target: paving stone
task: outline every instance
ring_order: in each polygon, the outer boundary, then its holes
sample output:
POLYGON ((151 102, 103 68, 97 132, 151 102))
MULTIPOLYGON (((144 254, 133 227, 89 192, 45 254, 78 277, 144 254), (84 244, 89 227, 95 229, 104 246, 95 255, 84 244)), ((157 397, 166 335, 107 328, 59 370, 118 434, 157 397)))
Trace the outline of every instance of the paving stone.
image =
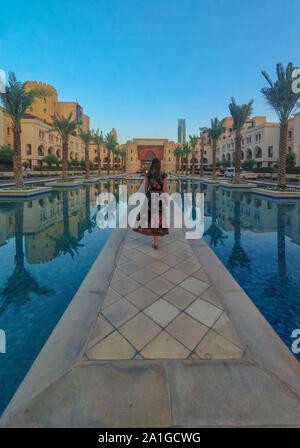
POLYGON ((129 275, 133 273, 138 271, 140 268, 140 266, 134 262, 132 261, 127 263, 126 263, 120 266, 120 270, 124 272, 125 274, 129 275))
POLYGON ((200 297, 216 306, 221 309, 224 309, 223 304, 217 294, 214 286, 211 286, 203 292, 200 296, 200 297))
POLYGON ((124 277, 125 277, 126 274, 120 269, 117 266, 112 277, 111 282, 117 281, 124 277))
POLYGON ((155 261, 154 264, 152 260, 152 263, 147 266, 147 270, 148 269, 158 274, 161 274, 165 272, 170 269, 170 266, 167 264, 161 261, 155 261))
POLYGON ((165 293, 173 287, 173 284, 167 280, 162 277, 156 277, 156 278, 147 283, 146 282, 146 287, 152 290, 157 294, 159 295, 163 295, 165 293))
POLYGON ((182 255, 178 255, 176 256, 172 254, 171 254, 160 260, 164 263, 170 266, 171 267, 173 267, 179 263, 186 259, 186 257, 182 255))
POLYGON ((101 309, 104 309, 117 301, 121 299, 122 296, 111 288, 112 287, 109 287, 103 303, 101 309))
POLYGON ((169 334, 165 331, 161 331, 140 353, 147 359, 166 359, 170 358, 175 359, 186 359, 189 355, 190 351, 174 338, 169 334))
POLYGON ((176 265, 175 266, 176 269, 185 273, 189 275, 198 270, 199 270, 199 266, 191 262, 187 261, 183 262, 182 262, 176 265))
POLYGON ((197 279, 192 277, 189 277, 183 281, 180 285, 182 288, 186 289, 196 295, 201 295, 209 286, 208 284, 197 279))
POLYGON ((187 276, 188 275, 176 269, 172 268, 171 269, 163 274, 162 273, 162 277, 175 284, 177 284, 183 281, 187 276))
POLYGON ((238 335, 229 318, 225 312, 224 312, 219 318, 216 322, 212 328, 218 333, 236 345, 242 348, 243 348, 243 345, 238 335))
POLYGON ((100 341, 110 333, 114 331, 114 327, 108 322, 102 314, 100 314, 92 330, 89 338, 88 347, 89 348, 95 344, 95 343, 100 341))
POLYGON ((157 300, 159 296, 155 293, 149 289, 143 286, 140 287, 125 297, 138 308, 143 309, 147 307, 157 300))
POLYGON ((212 330, 210 330, 204 337, 195 350, 199 357, 203 359, 209 359, 213 360, 218 359, 237 359, 242 358, 243 352, 240 348, 233 344, 222 336, 212 330))
POLYGON ((109 335, 89 350, 88 349, 87 355, 90 360, 115 359, 130 359, 135 355, 135 351, 131 345, 116 331, 115 331, 109 335))
POLYGON ((131 278, 127 276, 116 282, 112 282, 111 284, 112 288, 116 291, 121 295, 127 295, 129 294, 139 287, 140 287, 140 284, 131 278))
POLYGON ((196 296, 190 292, 185 289, 181 288, 180 286, 176 286, 165 294, 163 297, 166 300, 182 310, 183 309, 187 307, 192 302, 196 299, 196 296))
POLYGON ((103 310, 102 312, 109 322, 113 324, 116 327, 118 327, 124 323, 136 314, 139 310, 134 306, 129 301, 123 298, 103 310))
POLYGON ((119 328, 120 333, 125 336, 128 341, 139 351, 161 331, 160 327, 143 313, 139 313, 119 328))
POLYGON ((131 277, 132 278, 142 284, 148 283, 150 281, 157 277, 157 274, 147 269, 140 269, 140 270, 132 274, 131 277))
POLYGON ((193 277, 198 279, 208 284, 210 284, 211 283, 207 275, 203 269, 199 269, 199 270, 193 273, 192 276, 193 277))
POLYGON ((192 350, 196 347, 199 342, 203 337, 210 329, 184 313, 182 313, 166 327, 166 331, 172 335, 189 349, 192 350))
POLYGON ((169 324, 180 312, 180 310, 165 300, 163 299, 159 299, 143 311, 156 322, 163 327, 169 324))
POLYGON ((201 299, 197 299, 184 311, 191 316, 209 327, 213 325, 222 312, 222 310, 207 302, 201 299))

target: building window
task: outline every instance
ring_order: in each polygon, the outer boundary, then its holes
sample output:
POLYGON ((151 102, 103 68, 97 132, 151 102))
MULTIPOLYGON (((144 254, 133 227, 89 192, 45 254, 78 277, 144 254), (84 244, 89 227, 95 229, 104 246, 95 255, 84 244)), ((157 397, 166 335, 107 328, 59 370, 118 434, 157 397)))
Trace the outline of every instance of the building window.
POLYGON ((44 96, 43 100, 45 104, 46 102, 46 98, 44 96))
POLYGON ((46 108, 45 109, 44 107, 43 112, 46 113, 46 108))
POLYGON ((291 139, 292 137, 292 131, 288 131, 288 138, 291 139))
POLYGON ((268 149, 268 157, 273 157, 273 146, 269 146, 268 149))
POLYGON ((8 126, 7 130, 7 134, 9 137, 10 133, 10 128, 8 126))
POLYGON ((27 144, 26 147, 26 153, 27 155, 31 155, 32 153, 32 151, 31 144, 27 144))
POLYGON ((292 151, 292 149, 289 145, 288 150, 288 152, 291 153, 292 151))

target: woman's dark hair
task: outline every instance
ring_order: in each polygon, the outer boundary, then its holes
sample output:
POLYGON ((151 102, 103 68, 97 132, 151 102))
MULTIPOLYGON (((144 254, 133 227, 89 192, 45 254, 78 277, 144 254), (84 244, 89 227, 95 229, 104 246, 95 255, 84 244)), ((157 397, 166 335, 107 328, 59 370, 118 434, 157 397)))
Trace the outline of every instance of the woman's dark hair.
POLYGON ((158 158, 153 158, 149 171, 150 178, 150 182, 154 179, 158 181, 160 183, 164 182, 163 181, 161 170, 161 166, 160 161, 158 158))

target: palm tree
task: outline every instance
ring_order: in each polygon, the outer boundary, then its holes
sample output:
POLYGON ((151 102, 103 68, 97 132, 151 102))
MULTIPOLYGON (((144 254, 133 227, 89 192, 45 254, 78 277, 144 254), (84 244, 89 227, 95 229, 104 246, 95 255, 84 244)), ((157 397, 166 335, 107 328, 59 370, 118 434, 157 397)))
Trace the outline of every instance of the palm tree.
POLYGON ((118 148, 116 148, 113 153, 115 162, 116 163, 117 173, 118 173, 120 167, 119 166, 120 149, 118 148))
POLYGON ((189 135, 190 142, 189 143, 191 149, 192 159, 192 175, 194 175, 195 155, 195 148, 197 144, 198 140, 198 137, 195 135, 189 135))
POLYGON ((203 177, 204 165, 204 148, 205 138, 204 133, 206 129, 207 128, 200 128, 200 178, 203 177))
POLYGON ((212 155, 213 175, 213 179, 216 179, 216 153, 217 143, 220 136, 225 132, 225 128, 224 128, 221 120, 220 122, 216 116, 214 119, 211 119, 211 128, 201 128, 201 130, 207 132, 208 137, 212 142, 212 155))
POLYGON ((90 179, 90 169, 89 150, 89 145, 93 140, 93 136, 90 130, 86 131, 88 132, 83 131, 80 127, 80 136, 85 145, 85 179, 90 179))
POLYGON ((125 164, 126 156, 126 152, 123 148, 123 150, 118 150, 120 151, 120 155, 122 160, 122 169, 125 174, 125 164))
POLYGON ((186 176, 188 173, 188 157, 191 152, 191 150, 188 143, 184 143, 182 147, 182 153, 185 158, 186 162, 186 176))
POLYGON ((174 149, 173 153, 176 159, 176 174, 179 170, 179 161, 181 157, 182 153, 181 147, 179 145, 174 149))
POLYGON ((241 145, 242 135, 241 133, 245 123, 248 118, 252 112, 252 108, 253 100, 252 100, 247 104, 237 105, 234 98, 231 98, 231 103, 229 104, 229 108, 231 115, 233 119, 233 129, 235 132, 235 178, 234 183, 240 183, 241 159, 241 145))
POLYGON ((282 63, 277 63, 276 67, 277 79, 274 83, 266 71, 262 71, 262 74, 271 87, 265 87, 261 89, 261 92, 265 97, 268 103, 275 111, 279 117, 280 125, 279 152, 278 175, 277 189, 284 189, 286 186, 286 160, 287 144, 288 120, 290 117, 300 105, 299 101, 300 93, 294 93, 292 89, 292 84, 293 80, 292 75, 294 68, 292 63, 290 61, 285 69, 282 63))
POLYGON ((96 131, 93 131, 93 140, 97 147, 97 152, 98 170, 98 175, 101 176, 101 158, 100 149, 104 142, 104 138, 101 130, 101 133, 98 128, 96 131))
POLYGON ((236 268, 246 268, 250 273, 251 269, 251 261, 243 248, 241 244, 241 196, 239 192, 234 192, 234 217, 232 221, 234 228, 234 246, 231 254, 229 258, 228 263, 232 270, 236 268))
POLYGON ((69 136, 71 135, 76 136, 76 129, 79 124, 77 120, 72 120, 72 114, 71 112, 67 118, 58 114, 52 115, 53 124, 53 128, 47 132, 57 131, 60 135, 62 140, 62 181, 68 181, 68 152, 69 136))
POLYGON ((223 240, 227 238, 229 238, 227 237, 219 226, 217 220, 217 215, 216 194, 216 190, 215 186, 212 186, 213 190, 212 189, 211 219, 211 224, 209 228, 204 232, 204 236, 209 236, 210 238, 210 245, 213 246, 217 247, 220 242, 224 247, 224 243, 223 240))
POLYGON ((105 137, 105 145, 107 149, 108 153, 107 162, 107 174, 111 173, 110 172, 111 153, 116 149, 117 143, 116 139, 115 138, 113 134, 107 133, 105 137))
POLYGON ((25 115, 27 110, 34 102, 36 98, 48 96, 47 90, 42 88, 38 88, 27 91, 25 89, 25 84, 17 81, 15 74, 13 72, 9 72, 8 83, 5 92, 0 92, 0 99, 4 109, 4 112, 10 116, 12 122, 13 140, 13 160, 14 176, 16 188, 23 189, 24 185, 22 170, 21 137, 21 120, 25 115))

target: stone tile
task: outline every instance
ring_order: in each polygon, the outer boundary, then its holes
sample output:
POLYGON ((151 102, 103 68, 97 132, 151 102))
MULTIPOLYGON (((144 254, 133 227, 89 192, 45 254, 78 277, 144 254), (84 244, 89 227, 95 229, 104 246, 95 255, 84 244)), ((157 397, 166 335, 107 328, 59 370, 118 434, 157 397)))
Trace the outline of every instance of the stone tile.
POLYGON ((143 313, 139 313, 131 319, 125 324, 119 328, 120 333, 125 336, 128 341, 139 351, 149 342, 161 331, 160 327, 143 313))
POLYGON ((144 285, 146 283, 147 283, 157 277, 157 274, 147 269, 141 269, 130 276, 132 278, 140 283, 144 285))
POLYGON ((211 283, 207 275, 203 269, 199 269, 199 270, 193 273, 192 276, 192 277, 197 278, 197 279, 202 281, 208 284, 212 284, 211 283))
POLYGON ((191 262, 187 261, 183 262, 182 262, 176 265, 175 264, 176 269, 185 273, 189 275, 198 270, 199 270, 199 266, 191 262))
POLYGON ((91 332, 90 337, 89 335, 88 348, 89 348, 95 344, 95 343, 100 341, 110 333, 114 331, 114 327, 108 322, 102 314, 100 314, 91 332))
POLYGON ((141 253, 141 254, 137 256, 134 260, 134 262, 140 266, 140 268, 145 267, 147 267, 153 263, 153 257, 151 257, 146 254, 141 253))
POLYGON ((116 327, 118 327, 124 323, 132 317, 138 312, 138 309, 134 306, 127 300, 124 297, 117 302, 104 309, 102 312, 107 319, 111 323, 116 327))
POLYGON ((170 266, 171 267, 173 267, 179 263, 186 259, 186 257, 182 255, 175 256, 171 254, 162 259, 161 261, 166 264, 170 266))
POLYGON ((213 305, 201 299, 197 299, 184 311, 191 316, 198 320, 202 323, 210 327, 214 324, 218 317, 221 315, 222 311, 213 305))
POLYGON ((149 239, 149 244, 143 244, 138 247, 138 250, 143 253, 147 254, 153 250, 153 248, 151 244, 150 243, 150 237, 149 239))
POLYGON ((200 357, 194 352, 193 352, 189 355, 188 359, 196 360, 200 360, 200 357))
POLYGON ((149 289, 143 286, 141 286, 141 287, 137 289, 130 294, 125 297, 138 308, 143 309, 147 307, 152 304, 155 300, 157 300, 159 296, 155 293, 149 289))
POLYGON ((109 287, 105 298, 103 303, 101 309, 104 309, 117 301, 121 299, 121 295, 115 291, 110 287, 109 287))
POLYGON ((188 275, 184 273, 173 268, 171 268, 171 269, 163 274, 162 273, 162 277, 166 278, 169 281, 175 284, 177 284, 183 281, 187 276, 188 275))
POLYGON ((161 331, 140 353, 147 359, 186 359, 189 355, 190 351, 165 331, 161 331))
POLYGON ((93 347, 87 352, 88 357, 90 360, 109 359, 130 359, 135 355, 135 351, 131 345, 116 331, 115 331, 93 347))
POLYGON ((147 269, 152 270, 150 271, 154 272, 158 274, 161 274, 165 272, 170 269, 170 267, 169 265, 164 263, 161 261, 155 261, 154 264, 152 259, 152 263, 147 266, 147 269))
POLYGON ((224 308, 220 298, 218 296, 215 290, 215 286, 211 286, 201 294, 201 298, 202 298, 205 300, 222 309, 224 308))
POLYGON ((203 293, 209 286, 208 284, 192 277, 189 277, 183 281, 180 285, 182 288, 186 289, 196 295, 199 295, 203 293))
POLYGON ((146 286, 157 294, 159 295, 163 295, 165 293, 173 287, 173 284, 167 280, 161 277, 156 277, 156 278, 147 283, 146 286))
POLYGON ((176 287, 167 292, 163 297, 166 300, 182 310, 182 309, 186 308, 189 304, 195 300, 196 296, 188 291, 184 289, 179 286, 176 286, 176 287))
POLYGON ((131 260, 132 260, 136 257, 138 253, 136 249, 123 249, 121 255, 122 255, 126 257, 131 260))
POLYGON ((160 259, 166 256, 167 254, 167 252, 163 249, 155 249, 151 248, 153 249, 149 252, 147 254, 156 259, 160 259))
POLYGON ((129 257, 128 259, 127 257, 123 255, 119 255, 119 256, 116 263, 118 266, 129 261, 129 257))
POLYGON ((117 281, 124 277, 125 277, 126 274, 120 269, 117 266, 114 272, 111 280, 112 282, 117 281))
POLYGON ((242 358, 243 352, 240 348, 233 344, 222 336, 212 330, 211 329, 199 344, 195 351, 202 359, 237 359, 242 358))
POLYGON ((138 359, 141 360, 145 359, 143 357, 140 353, 137 353, 133 358, 134 360, 138 359))
POLYGON ((111 284, 112 288, 116 291, 121 295, 128 295, 140 286, 140 284, 131 278, 127 276, 120 280, 111 284))
POLYGON ((216 322, 212 328, 219 334, 221 335, 233 343, 243 349, 243 345, 234 327, 226 313, 224 312, 219 318, 216 322))
POLYGON ((134 262, 133 261, 129 261, 128 263, 123 264, 120 266, 120 270, 124 272, 125 274, 129 275, 133 273, 138 271, 140 268, 140 266, 134 262))
POLYGON ((146 314, 150 317, 156 322, 163 327, 164 327, 170 323, 180 312, 177 308, 168 302, 163 299, 159 299, 143 311, 146 314))
POLYGON ((200 268, 200 263, 198 259, 195 255, 193 255, 187 258, 188 263, 189 262, 193 262, 192 263, 199 266, 200 268))
POLYGON ((188 248, 184 249, 181 249, 175 252, 174 255, 177 256, 184 256, 186 259, 193 255, 193 253, 192 249, 188 248))
POLYGON ((193 350, 209 329, 208 327, 200 323, 194 319, 190 317, 184 313, 182 313, 166 327, 166 331, 176 338, 180 342, 185 345, 188 349, 193 350))

